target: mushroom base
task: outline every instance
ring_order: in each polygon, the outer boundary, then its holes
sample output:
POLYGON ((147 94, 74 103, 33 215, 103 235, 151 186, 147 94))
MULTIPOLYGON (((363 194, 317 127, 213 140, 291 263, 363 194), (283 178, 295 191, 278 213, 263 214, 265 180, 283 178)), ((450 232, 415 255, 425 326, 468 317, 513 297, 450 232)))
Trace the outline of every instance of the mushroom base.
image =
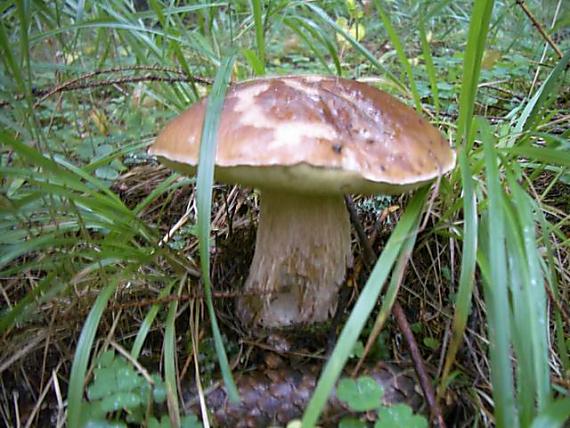
POLYGON ((237 315, 246 326, 266 328, 280 328, 326 321, 334 314, 337 305, 338 291, 345 277, 346 269, 351 263, 351 245, 350 222, 343 195, 307 195, 266 190, 262 192, 261 209, 255 251, 249 275, 245 284, 245 295, 237 299, 237 315))

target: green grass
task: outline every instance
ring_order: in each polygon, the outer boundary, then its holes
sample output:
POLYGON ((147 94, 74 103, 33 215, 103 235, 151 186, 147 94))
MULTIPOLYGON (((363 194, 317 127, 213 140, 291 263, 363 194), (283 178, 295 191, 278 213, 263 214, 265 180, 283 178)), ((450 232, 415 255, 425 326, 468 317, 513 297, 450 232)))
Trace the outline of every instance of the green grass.
POLYGON ((319 416, 354 347, 362 330, 376 303, 384 284, 388 277, 394 263, 408 241, 414 241, 421 212, 427 196, 427 189, 423 188, 418 191, 408 206, 407 210, 398 223, 376 264, 338 339, 336 345, 325 366, 314 393, 304 414, 302 423, 304 427, 311 427, 316 425, 319 416))
POLYGON ((197 222, 202 274, 202 281, 204 285, 206 301, 216 348, 224 380, 231 400, 235 402, 239 400, 238 392, 232 377, 217 321, 212 296, 212 286, 210 276, 210 224, 212 200, 212 189, 214 177, 214 171, 217 137, 220 114, 223 104, 224 97, 229 80, 232 66, 236 57, 232 55, 227 58, 219 69, 208 99, 202 134, 197 175, 197 204, 198 218, 197 222))
MULTIPOLYGON (((466 424, 527 427, 560 426, 568 415, 568 391, 555 379, 567 377, 570 369, 567 319, 560 309, 568 299, 569 206, 570 154, 567 96, 570 41, 549 28, 556 2, 525 2, 565 52, 561 60, 548 49, 537 84, 529 95, 531 83, 545 43, 516 4, 500 1, 372 2, 370 11, 357 2, 340 0, 323 2, 284 1, 194 2, 181 6, 156 0, 137 10, 130 2, 110 1, 52 3, 7 1, 0 5, 0 99, 10 101, 0 109, 0 269, 2 300, 0 331, 9 351, 60 311, 80 318, 55 317, 64 334, 53 337, 74 355, 71 365, 67 354, 53 351, 67 371, 59 373, 69 426, 80 426, 83 396, 100 337, 107 337, 111 313, 122 317, 115 338, 141 362, 147 349, 158 355, 169 392, 169 414, 174 423, 179 416, 178 364, 188 352, 189 335, 179 324, 189 309, 179 300, 167 300, 183 293, 203 293, 207 320, 220 372, 233 400, 239 399, 229 365, 236 345, 224 305, 214 305, 215 275, 210 258, 215 230, 209 222, 222 208, 213 185, 213 164, 221 105, 228 83, 261 75, 315 73, 367 78, 431 117, 458 150, 458 167, 439 183, 438 193, 416 238, 419 217, 426 208, 427 189, 420 190, 409 202, 352 308, 303 417, 304 426, 314 426, 356 342, 390 329, 389 310, 397 297, 413 318, 427 308, 437 308, 434 323, 426 323, 417 338, 436 336, 448 348, 437 350, 441 368, 434 380, 441 400, 452 390, 467 411, 466 424), (144 152, 164 122, 206 94, 209 98, 197 177, 147 176, 157 169, 144 152), (58 93, 39 101, 38 90, 50 88, 89 72, 114 68, 114 72, 97 74, 81 83, 127 80, 58 93), (179 229, 172 238, 191 254, 160 242, 180 216, 177 206, 196 203, 195 217, 189 216, 190 234, 179 229), (149 75, 172 76, 172 66, 189 76, 205 77, 214 84, 161 82, 143 78, 149 75), (151 305, 115 312, 125 297, 155 299, 151 305), (366 35, 359 41, 340 22, 363 25, 366 35), (401 261, 409 254, 413 265, 400 284, 401 261), (125 177, 139 165, 150 168, 129 183, 125 177), (137 65, 157 65, 164 70, 136 70, 137 65), (414 273, 417 269, 429 287, 423 288, 414 273)), ((43 348, 20 357, 36 367, 42 365, 43 348)), ((13 422, 13 404, 2 399, 4 422, 13 422)), ((21 368, 14 363, 6 371, 21 383, 21 368)), ((424 358, 431 359, 433 351, 424 347, 424 358)), ((563 28, 564 14, 555 28, 563 28)), ((216 377, 213 368, 205 377, 216 377)))

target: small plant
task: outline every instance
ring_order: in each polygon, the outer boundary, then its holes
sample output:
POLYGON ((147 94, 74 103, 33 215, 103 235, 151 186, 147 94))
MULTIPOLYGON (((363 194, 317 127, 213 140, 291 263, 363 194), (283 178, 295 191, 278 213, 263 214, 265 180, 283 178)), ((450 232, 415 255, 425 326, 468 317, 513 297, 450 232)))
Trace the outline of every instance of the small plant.
MULTIPOLYGON (((377 414, 377 420, 373 428, 399 428, 403 427, 416 428, 426 428, 428 425, 426 418, 420 415, 414 415, 411 408, 405 404, 399 404, 392 406, 386 406, 381 403, 381 399, 384 393, 382 386, 377 383, 376 380, 369 376, 362 376, 356 379, 346 378, 341 379, 337 387, 337 397, 342 401, 346 403, 351 410, 358 412, 367 412, 376 410, 377 414)), ((354 417, 344 417, 339 424, 339 428, 362 428, 367 426, 366 423, 354 417)))
MULTIPOLYGON (((122 356, 116 356, 113 351, 106 351, 99 356, 95 364, 94 379, 87 389, 88 400, 83 403, 84 408, 82 426, 86 428, 114 428, 127 427, 127 424, 144 425, 150 428, 168 428, 172 426, 168 415, 163 415, 159 418, 152 415, 154 408, 161 409, 167 398, 167 391, 166 386, 159 374, 152 374, 148 380, 136 371, 134 367, 122 356)), ((181 418, 181 427, 188 428, 197 428, 202 426, 195 415, 188 415, 181 418)))

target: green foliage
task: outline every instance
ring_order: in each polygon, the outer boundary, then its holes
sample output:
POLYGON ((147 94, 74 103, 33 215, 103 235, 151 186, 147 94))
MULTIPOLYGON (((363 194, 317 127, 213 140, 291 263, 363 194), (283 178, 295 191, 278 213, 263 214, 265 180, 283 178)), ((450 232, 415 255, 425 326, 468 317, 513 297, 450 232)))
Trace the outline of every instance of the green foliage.
MULTIPOLYGON (((489 353, 495 423, 500 426, 560 426, 568 415, 567 391, 551 383, 549 365, 562 374, 570 370, 567 322, 558 308, 564 304, 569 269, 560 262, 568 250, 567 186, 570 182, 569 132, 566 124, 569 46, 564 30, 569 14, 563 9, 551 29, 547 28, 554 15, 554 2, 526 2, 566 54, 557 59, 543 42, 517 5, 504 2, 399 2, 375 1, 369 11, 365 2, 342 0, 323 2, 284 1, 192 2, 181 4, 152 0, 141 10, 138 3, 110 0, 102 2, 4 2, 0 8, 0 98, 10 103, 0 108, 0 276, 18 284, 4 287, 0 327, 3 338, 44 322, 42 308, 85 298, 88 311, 77 345, 68 385, 68 425, 77 424, 84 412, 83 394, 91 355, 101 321, 112 297, 125 288, 160 298, 181 294, 196 272, 186 256, 179 253, 198 237, 209 318, 213 333, 201 346, 214 349, 231 392, 233 388, 221 335, 211 301, 209 268, 212 160, 219 103, 231 74, 236 81, 263 74, 320 73, 366 78, 428 114, 458 149, 458 168, 438 184, 439 193, 418 242, 419 253, 437 241, 438 296, 438 309, 452 325, 441 379, 437 379, 440 394, 469 376, 456 362, 466 334, 481 339, 478 348, 489 353), (163 122, 208 92, 212 94, 199 177, 198 224, 187 223, 166 245, 159 244, 170 223, 164 220, 162 200, 174 202, 178 190, 194 183, 194 179, 173 175, 153 187, 141 200, 128 200, 114 184, 134 167, 153 164, 145 150, 163 122), (202 76, 216 82, 213 89, 196 81, 174 83, 142 79, 154 64, 174 69, 159 76, 202 76), (75 79, 74 88, 49 95, 41 91, 75 79), (475 334, 468 328, 471 314, 485 326, 475 334)), ((386 340, 385 326, 400 289, 398 278, 414 248, 418 219, 427 198, 423 189, 406 209, 348 319, 304 417, 305 427, 314 424, 348 357, 361 356, 367 336, 386 340), (384 283, 388 284, 380 305, 376 305, 384 283)), ((154 327, 164 333, 164 361, 167 404, 172 410, 177 408, 176 363, 181 348, 175 321, 183 306, 171 301, 146 307, 133 333, 132 357, 138 359, 154 327)), ((138 400, 127 385, 136 378, 127 376, 120 381, 126 390, 111 403, 124 415, 138 400)), ((392 202, 378 197, 358 204, 360 213, 376 217, 392 202)), ((419 322, 422 343, 430 350, 447 342, 419 322)), ((168 426, 169 418, 148 418, 148 426, 168 426)), ((488 423, 486 407, 472 422, 481 425, 488 423)), ((373 355, 387 357, 387 346, 376 346, 373 355)), ((477 386, 468 385, 466 397, 478 396, 477 386)), ((391 407, 400 419, 411 415, 391 407)), ((211 354, 206 367, 213 372, 211 354)), ((430 287, 419 298, 429 298, 430 287)), ((182 417, 181 425, 195 423, 182 417)))
POLYGON ((206 297, 206 303, 210 317, 215 344, 223 376, 230 399, 234 402, 240 401, 237 388, 233 379, 219 329, 213 304, 211 287, 210 272, 210 231, 212 191, 217 140, 217 133, 226 90, 229 83, 231 69, 236 57, 232 55, 225 59, 217 73, 212 90, 208 99, 201 139, 197 177, 198 232, 200 247, 200 256, 202 275, 206 297))
POLYGON ((355 411, 366 411, 371 410, 377 407, 383 394, 383 391, 379 384, 372 378, 368 376, 361 376, 357 379, 345 378, 341 379, 337 386, 337 397, 341 400, 347 403, 350 408, 355 411))
POLYGON ((425 417, 413 414, 409 406, 403 404, 399 404, 394 406, 381 408, 378 413, 378 419, 375 424, 375 428, 398 428, 402 427, 417 428, 428 428, 428 423, 425 417))
POLYGON ((356 418, 352 417, 344 417, 339 421, 338 428, 366 428, 366 423, 356 418))
MULTIPOLYGON (((87 401, 83 403, 82 421, 80 426, 92 428, 113 427, 127 427, 126 423, 159 428, 172 428, 170 418, 165 414, 158 419, 152 415, 152 409, 164 404, 167 398, 167 386, 158 374, 153 374, 150 379, 145 379, 123 356, 118 356, 112 351, 105 351, 94 362, 93 380, 87 388, 87 401)), ((180 427, 197 428, 203 426, 194 415, 188 415, 181 418, 180 427)))
MULTIPOLYGON (((403 427, 420 428, 427 428, 427 420, 422 415, 414 415, 411 408, 405 404, 398 404, 391 406, 386 406, 382 405, 381 400, 385 390, 372 378, 368 376, 361 376, 356 379, 346 378, 342 378, 338 383, 336 392, 337 398, 346 403, 350 409, 356 412, 367 412, 373 410, 377 410, 378 418, 374 428, 399 428, 403 427)), ((345 417, 339 422, 339 427, 348 428, 357 428, 366 427, 365 423, 354 417, 345 417)))
MULTIPOLYGON (((318 416, 325 404, 330 392, 351 352, 370 314, 381 291, 381 287, 388 276, 393 265, 406 243, 404 237, 415 236, 417 229, 419 217, 427 196, 427 188, 422 188, 414 196, 392 234, 357 302, 340 335, 334 350, 327 363, 303 417, 303 426, 314 426, 318 416)), ((406 241, 413 243, 413 238, 406 241)))

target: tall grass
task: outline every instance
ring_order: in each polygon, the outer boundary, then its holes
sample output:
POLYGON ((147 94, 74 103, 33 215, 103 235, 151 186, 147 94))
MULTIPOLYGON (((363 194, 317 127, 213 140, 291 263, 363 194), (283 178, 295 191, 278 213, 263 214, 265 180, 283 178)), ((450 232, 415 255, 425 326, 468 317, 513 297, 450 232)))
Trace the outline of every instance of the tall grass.
MULTIPOLYGON (((162 198, 171 199, 177 190, 194 182, 175 175, 161 183, 134 206, 128 206, 111 187, 107 174, 129 157, 141 158, 159 123, 207 92, 200 84, 143 83, 142 98, 151 101, 151 109, 133 103, 135 83, 64 93, 35 105, 38 86, 48 86, 92 70, 132 64, 160 64, 212 79, 196 184, 201 279, 219 366, 232 400, 238 398, 212 300, 209 255, 214 153, 221 103, 230 78, 240 79, 271 73, 323 72, 351 77, 361 70, 410 100, 417 110, 432 111, 427 102, 433 100, 433 121, 441 124, 458 152, 458 168, 440 183, 434 229, 460 247, 458 281, 451 284, 452 329, 437 388, 442 397, 461 369, 457 365, 477 289, 483 291, 494 417, 497 427, 560 426, 570 413, 566 389, 552 386, 550 364, 559 360, 564 370, 570 369, 565 320, 561 311, 567 268, 557 263, 558 253, 570 246, 564 231, 570 221, 542 200, 552 186, 563 183, 570 167, 570 155, 564 149, 567 135, 550 132, 555 100, 564 81, 570 52, 554 64, 534 93, 493 122, 485 118, 480 84, 486 70, 483 61, 490 42, 509 19, 518 19, 515 8, 488 0, 473 3, 442 1, 408 8, 376 0, 372 14, 361 20, 368 25, 366 41, 358 41, 335 19, 346 14, 347 2, 203 2, 180 6, 151 0, 147 10, 138 10, 129 2, 112 1, 48 3, 8 1, 0 5, 1 98, 12 102, 1 109, 0 277, 21 279, 16 288, 2 289, 9 303, 0 315, 0 332, 5 338, 31 321, 44 305, 67 296, 70 300, 97 290, 77 342, 67 390, 68 426, 80 426, 83 393, 91 357, 98 350, 95 339, 105 310, 117 289, 135 281, 162 286, 160 297, 178 292, 197 276, 188 258, 160 244, 159 224, 147 224, 144 214, 162 198), (443 54, 432 39, 449 37, 465 49, 459 56, 462 70, 458 99, 444 92, 451 72, 439 64, 443 54), (535 183, 544 174, 553 180, 547 189, 537 193, 535 183), (374 48, 387 39, 390 51, 381 55, 374 48), (403 27, 400 20, 419 23, 419 29, 403 27), (336 38, 345 40, 350 48, 340 49, 336 38), (453 31, 469 23, 468 32, 453 31), (289 49, 284 39, 295 37, 289 49), (80 154, 93 147, 91 156, 80 154)), ((413 246, 428 190, 420 189, 407 206, 349 316, 303 417, 303 426, 314 427, 330 393, 378 301, 383 284, 390 279, 396 259, 413 246)), ((164 370, 169 392, 170 420, 178 422, 176 301, 149 307, 134 337, 131 356, 139 357, 152 325, 164 325, 164 370), (164 321, 158 316, 163 309, 167 314, 164 321)), ((393 280, 376 320, 382 325, 398 290, 393 280)), ((438 239, 438 232, 419 234, 418 239, 438 239)))

